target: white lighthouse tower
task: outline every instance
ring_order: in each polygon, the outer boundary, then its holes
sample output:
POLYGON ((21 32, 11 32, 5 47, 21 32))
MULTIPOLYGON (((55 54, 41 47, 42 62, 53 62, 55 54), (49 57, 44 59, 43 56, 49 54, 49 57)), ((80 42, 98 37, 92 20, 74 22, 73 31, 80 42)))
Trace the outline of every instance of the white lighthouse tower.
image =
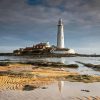
POLYGON ((58 23, 58 27, 57 40, 57 48, 64 48, 64 32, 62 19, 59 19, 58 23))

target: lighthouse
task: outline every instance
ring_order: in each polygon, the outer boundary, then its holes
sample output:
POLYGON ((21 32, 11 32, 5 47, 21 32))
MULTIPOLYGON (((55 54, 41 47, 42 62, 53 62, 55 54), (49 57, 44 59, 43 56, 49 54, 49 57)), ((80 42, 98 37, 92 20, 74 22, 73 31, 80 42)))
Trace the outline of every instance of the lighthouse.
POLYGON ((59 19, 58 23, 58 27, 57 40, 57 48, 64 48, 64 32, 62 19, 59 19))

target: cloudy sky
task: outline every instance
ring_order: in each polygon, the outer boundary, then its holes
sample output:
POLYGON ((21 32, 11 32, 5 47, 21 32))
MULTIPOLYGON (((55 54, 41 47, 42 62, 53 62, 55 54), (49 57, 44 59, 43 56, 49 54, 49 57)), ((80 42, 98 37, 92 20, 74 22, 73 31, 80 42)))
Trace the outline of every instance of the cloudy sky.
POLYGON ((56 44, 57 24, 59 18, 62 18, 64 23, 65 43, 65 47, 72 48, 76 50, 77 52, 86 53, 96 53, 100 54, 100 0, 0 0, 0 52, 12 52, 12 50, 21 47, 31 46, 36 43, 49 41, 51 45, 52 44, 56 44))

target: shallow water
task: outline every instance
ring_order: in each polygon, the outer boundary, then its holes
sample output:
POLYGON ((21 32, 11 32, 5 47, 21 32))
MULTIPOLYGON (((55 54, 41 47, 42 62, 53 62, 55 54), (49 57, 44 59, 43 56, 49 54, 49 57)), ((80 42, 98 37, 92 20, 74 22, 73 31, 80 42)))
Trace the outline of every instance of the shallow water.
POLYGON ((39 58, 35 59, 37 58, 32 58, 31 56, 31 59, 28 55, 28 57, 25 57, 21 56, 23 57, 15 56, 0 56, 0 60, 6 60, 4 59, 8 60, 7 59, 14 61, 32 61, 43 60, 51 62, 61 62, 67 64, 78 64, 79 66, 79 68, 72 68, 74 69, 70 68, 66 68, 65 70, 70 71, 79 72, 81 74, 95 75, 99 75, 100 77, 100 71, 95 71, 92 69, 84 66, 76 62, 77 61, 84 62, 85 63, 100 64, 100 57, 69 57, 55 58, 39 58))
POLYGON ((100 57, 64 57, 62 58, 47 58, 48 61, 59 62, 61 62, 65 64, 78 64, 79 66, 79 68, 66 68, 66 70, 77 72, 78 72, 81 74, 96 75, 99 75, 100 77, 100 71, 94 71, 93 69, 86 67, 83 65, 76 62, 77 61, 79 61, 85 63, 98 64, 100 64, 100 57))
POLYGON ((0 94, 1 100, 94 100, 94 96, 95 97, 99 97, 99 99, 95 99, 96 100, 100 100, 100 83, 88 83, 74 82, 60 81, 55 83, 54 83, 50 85, 45 85, 46 88, 45 89, 39 88, 36 89, 31 91, 2 91, 0 94), (91 97, 93 99, 86 99, 87 97, 91 97), (88 90, 88 92, 84 91, 81 90, 88 90), (77 98, 82 98, 80 99, 77 98))
POLYGON ((68 97, 69 96, 91 96, 89 95, 94 96, 100 96, 100 83, 99 82, 95 83, 89 83, 75 82, 60 81, 56 82, 58 83, 53 84, 50 86, 49 86, 48 90, 56 91, 54 92, 57 93, 64 98, 68 97), (88 93, 85 91, 81 91, 83 90, 88 90, 89 92, 88 93))

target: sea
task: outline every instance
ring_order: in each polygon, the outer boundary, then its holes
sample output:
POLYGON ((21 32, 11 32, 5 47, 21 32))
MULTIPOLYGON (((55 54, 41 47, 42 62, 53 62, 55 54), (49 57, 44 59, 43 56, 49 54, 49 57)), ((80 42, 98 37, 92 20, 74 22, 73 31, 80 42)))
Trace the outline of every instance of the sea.
POLYGON ((60 62, 66 64, 77 64, 80 66, 77 68, 65 68, 66 71, 75 72, 77 72, 81 74, 90 75, 96 75, 100 76, 100 71, 96 71, 91 68, 89 68, 81 64, 77 63, 77 61, 85 63, 89 63, 99 65, 100 63, 100 57, 77 57, 79 56, 75 57, 68 57, 54 58, 37 58, 26 56, 27 57, 23 56, 0 56, 0 61, 6 61, 4 60, 9 61, 19 62, 26 61, 39 61, 43 60, 41 61, 55 62, 60 62))

